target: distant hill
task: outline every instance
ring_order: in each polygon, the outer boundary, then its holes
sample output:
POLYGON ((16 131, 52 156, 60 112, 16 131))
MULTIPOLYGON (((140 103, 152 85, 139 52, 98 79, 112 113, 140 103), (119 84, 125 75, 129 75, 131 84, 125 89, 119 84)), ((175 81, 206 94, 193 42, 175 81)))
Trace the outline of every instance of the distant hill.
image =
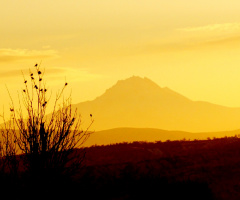
POLYGON ((84 144, 84 146, 105 145, 115 144, 120 143, 127 142, 129 143, 138 141, 139 142, 153 142, 157 141, 178 140, 184 140, 182 139, 191 140, 196 140, 194 139, 203 140, 209 138, 219 138, 227 136, 229 137, 233 136, 238 135, 240 134, 240 130, 221 132, 205 132, 193 133, 181 131, 170 131, 158 129, 142 128, 115 128, 117 129, 112 129, 100 131, 93 133, 89 138, 84 144))
POLYGON ((240 108, 233 108, 212 104, 207 102, 193 101, 168 88, 162 88, 147 78, 142 78, 134 76, 125 80, 118 81, 114 86, 109 89, 102 95, 93 100, 73 105, 81 113, 84 127, 88 125, 89 114, 92 114, 95 121, 92 129, 96 131, 121 127, 149 128, 153 128, 169 130, 178 130, 192 132, 206 132, 234 130, 240 128, 240 108))

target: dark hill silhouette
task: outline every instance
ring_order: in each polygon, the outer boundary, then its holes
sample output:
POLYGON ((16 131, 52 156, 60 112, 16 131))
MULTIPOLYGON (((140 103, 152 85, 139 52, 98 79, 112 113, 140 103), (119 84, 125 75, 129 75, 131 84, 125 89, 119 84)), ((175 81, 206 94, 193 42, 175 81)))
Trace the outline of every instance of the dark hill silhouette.
MULTIPOLYGON (((95 120, 93 127, 96 130, 102 130, 123 127, 150 128, 156 128, 168 130, 177 130, 193 132, 205 132, 235 130, 240 127, 240 108, 233 108, 221 106, 206 102, 197 101, 193 101, 175 92, 168 88, 162 88, 147 78, 142 78, 134 76, 125 80, 118 81, 114 86, 109 89, 102 95, 98 97, 94 100, 81 103, 74 105, 82 115, 84 119, 88 118, 90 113, 92 114, 95 120)), ((86 120, 83 124, 89 124, 86 120)))
POLYGON ((142 128, 117 128, 113 129, 110 129, 96 132, 89 137, 89 138, 84 144, 84 146, 105 145, 115 144, 119 143, 128 142, 128 143, 135 142, 151 142, 172 140, 184 140, 182 139, 191 140, 202 140, 210 138, 221 138, 226 136, 229 137, 239 135, 240 131, 240 130, 231 131, 215 132, 204 132, 194 133, 182 131, 169 131, 160 129, 142 128))

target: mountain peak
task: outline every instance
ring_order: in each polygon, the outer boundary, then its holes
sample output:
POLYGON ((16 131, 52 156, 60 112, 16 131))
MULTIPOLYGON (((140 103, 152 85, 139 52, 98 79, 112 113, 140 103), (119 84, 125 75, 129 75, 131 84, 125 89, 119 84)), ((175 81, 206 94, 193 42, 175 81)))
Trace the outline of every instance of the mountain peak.
POLYGON ((123 80, 119 80, 122 81, 149 81, 154 82, 149 79, 150 78, 145 77, 141 78, 143 77, 133 75, 133 76, 123 80))
POLYGON ((154 82, 149 79, 150 78, 145 77, 141 78, 143 77, 133 75, 133 76, 130 77, 122 80, 117 81, 120 82, 131 82, 129 81, 134 82, 139 82, 146 81, 144 82, 149 81, 153 83, 154 82))
POLYGON ((148 99, 148 101, 157 101, 155 100, 164 101, 171 101, 177 99, 181 101, 183 101, 190 100, 185 97, 167 88, 163 88, 158 85, 154 82, 148 78, 146 77, 143 78, 138 76, 132 76, 132 77, 122 80, 120 80, 114 85, 110 88, 106 90, 106 92, 101 96, 96 99, 106 99, 110 100, 117 99, 121 101, 125 101, 123 100, 129 101, 129 99, 135 99, 136 102, 140 99, 148 99))
POLYGON ((140 88, 144 89, 151 87, 151 88, 155 87, 153 88, 159 88, 157 89, 162 88, 148 78, 144 77, 144 78, 137 76, 133 76, 131 77, 123 80, 119 80, 112 88, 109 89, 123 87, 128 87, 123 89, 126 89, 128 88, 137 89, 137 88, 142 89, 140 88))
POLYGON ((239 128, 239 121, 240 109, 232 109, 207 103, 197 102, 193 101, 166 87, 162 88, 148 78, 142 78, 138 76, 133 76, 124 80, 120 80, 103 94, 92 101, 80 103, 81 104, 76 105, 82 116, 89 116, 89 112, 95 117, 96 121, 93 126, 98 130, 120 127, 145 127, 167 129, 167 130, 200 131, 206 131, 231 130, 239 128))
POLYGON ((113 96, 117 97, 122 96, 136 95, 138 93, 144 93, 149 92, 153 90, 157 90, 161 89, 158 85, 146 77, 142 78, 138 76, 132 76, 132 77, 122 80, 117 81, 117 83, 110 88, 106 90, 106 92, 102 95, 107 96, 113 96))

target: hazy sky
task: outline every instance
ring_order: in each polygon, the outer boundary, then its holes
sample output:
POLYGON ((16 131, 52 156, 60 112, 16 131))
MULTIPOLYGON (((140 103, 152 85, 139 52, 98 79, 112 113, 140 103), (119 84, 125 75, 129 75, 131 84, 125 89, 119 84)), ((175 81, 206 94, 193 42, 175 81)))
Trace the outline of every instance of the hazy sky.
POLYGON ((72 89, 73 103, 93 99, 101 94, 118 80, 127 78, 133 75, 146 76, 161 86, 166 86, 184 95, 193 100, 203 100, 222 105, 240 107, 240 0, 234 0, 138 0, 20 0, 0 0, 0 78, 1 104, 8 106, 8 98, 5 83, 15 98, 16 91, 21 91, 22 83, 21 70, 27 70, 37 62, 42 61, 42 65, 45 69, 49 87, 58 88, 67 81, 72 89))

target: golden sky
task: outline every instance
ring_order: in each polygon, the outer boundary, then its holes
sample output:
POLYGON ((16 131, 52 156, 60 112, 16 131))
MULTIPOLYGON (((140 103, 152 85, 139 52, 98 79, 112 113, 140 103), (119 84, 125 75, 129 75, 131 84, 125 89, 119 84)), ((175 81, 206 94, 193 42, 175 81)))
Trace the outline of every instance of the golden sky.
POLYGON ((72 90, 73 104, 86 100, 91 100, 100 95, 118 80, 127 78, 133 75, 147 77, 163 87, 167 86, 193 100, 202 100, 228 106, 240 106, 240 0, 234 0, 156 0, 56 0, 10 0, 6 1, 2 0, 0 11, 0 78, 1 105, 8 106, 9 99, 6 90, 6 84, 15 99, 17 95, 16 91, 21 91, 22 78, 20 70, 26 71, 36 63, 42 61, 42 65, 45 69, 49 87, 58 88, 67 80, 72 90))

